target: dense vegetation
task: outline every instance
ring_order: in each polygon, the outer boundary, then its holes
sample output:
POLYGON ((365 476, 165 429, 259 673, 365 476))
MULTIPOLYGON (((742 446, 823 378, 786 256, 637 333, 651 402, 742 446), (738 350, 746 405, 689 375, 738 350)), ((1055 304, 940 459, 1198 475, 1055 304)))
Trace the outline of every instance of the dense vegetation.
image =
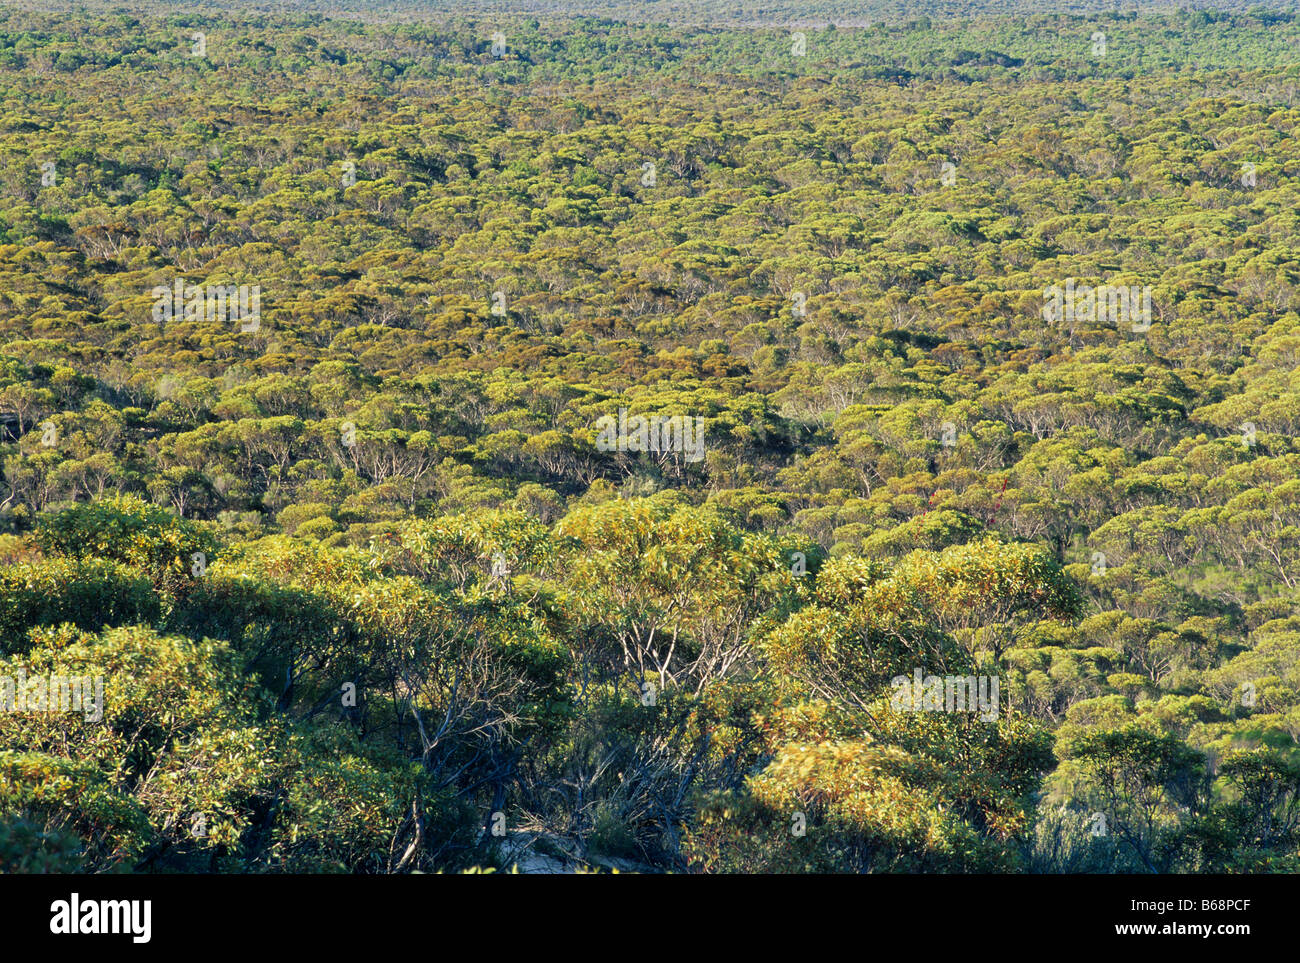
MULTIPOLYGON (((362 3, 357 16, 84 7, 81 14, 0 10, 0 681, 53 673, 104 678, 103 713, 0 711, 0 869, 11 871, 424 872, 514 863, 685 871, 1300 872, 1300 66, 1300 18, 1281 10, 1126 12, 897 19, 871 7, 860 28, 690 27, 558 15, 541 3, 514 14, 410 3, 390 22, 362 3), (995 712, 899 711, 895 678, 915 673, 997 680, 995 712), (1069 283, 1149 288, 1149 325, 1119 323, 1104 311, 1045 315, 1045 290, 1069 283), (702 450, 602 444, 602 426, 643 416, 700 419, 702 450), (259 289, 254 319, 158 306, 175 285, 259 289)), ((853 22, 828 0, 806 17, 853 22)))

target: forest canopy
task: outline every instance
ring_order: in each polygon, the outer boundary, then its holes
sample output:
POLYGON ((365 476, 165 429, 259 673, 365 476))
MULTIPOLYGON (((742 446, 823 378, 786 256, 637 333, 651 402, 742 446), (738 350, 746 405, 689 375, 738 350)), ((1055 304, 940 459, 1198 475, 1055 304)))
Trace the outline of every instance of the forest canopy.
POLYGON ((696 6, 697 24, 671 4, 226 4, 0 7, 0 872, 408 872, 503 867, 691 872, 1300 872, 1300 17, 1278 6, 1046 10, 1043 5, 818 3, 696 6))

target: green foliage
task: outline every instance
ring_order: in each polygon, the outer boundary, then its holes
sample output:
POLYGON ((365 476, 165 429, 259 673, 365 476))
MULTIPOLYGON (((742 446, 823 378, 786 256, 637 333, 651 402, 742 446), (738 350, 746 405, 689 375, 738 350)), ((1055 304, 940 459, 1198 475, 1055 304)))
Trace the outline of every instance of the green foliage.
POLYGON ((147 574, 161 592, 177 594, 192 582, 196 564, 204 569, 215 553, 216 541, 206 527, 177 517, 167 510, 129 494, 102 501, 76 506, 40 518, 37 530, 37 541, 45 552, 79 560, 110 560, 134 567, 147 574))
POLYGON ((0 567, 0 652, 16 653, 26 648, 26 630, 37 626, 71 623, 80 628, 93 631, 102 627, 140 623, 154 623, 161 613, 160 602, 149 579, 131 568, 112 561, 89 558, 73 559, 60 557, 41 561, 0 567))
POLYGON ((133 16, 63 2, 0 11, 0 579, 0 680, 69 671, 104 678, 104 718, 64 711, 0 711, 0 869, 18 872, 456 872, 551 861, 588 870, 815 872, 1295 872, 1300 860, 1296 741, 1300 739, 1300 286, 1295 14, 1225 0, 1215 12, 1084 2, 1067 15, 1018 0, 996 16, 980 1, 910 7, 773 0, 757 25, 720 2, 576 3, 573 16, 493 12, 507 49, 494 51, 482 17, 449 0, 304 4, 315 16, 208 14, 208 54, 195 55, 168 5, 147 0, 133 16), (1046 291, 1069 282, 1149 288, 1153 322, 1143 330, 1103 311, 1047 320, 1046 291), (921 675, 998 681, 990 713, 899 709, 894 682, 921 675), (258 325, 203 311, 161 316, 156 291, 179 283, 260 288, 258 325), (645 444, 609 444, 609 423, 677 425, 645 444))

